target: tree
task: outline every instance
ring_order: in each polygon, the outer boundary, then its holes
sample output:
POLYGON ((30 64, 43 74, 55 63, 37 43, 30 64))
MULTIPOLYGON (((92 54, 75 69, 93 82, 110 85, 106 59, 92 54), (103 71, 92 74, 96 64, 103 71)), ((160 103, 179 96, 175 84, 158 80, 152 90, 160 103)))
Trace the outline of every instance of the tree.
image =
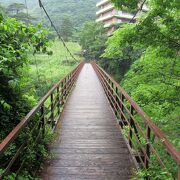
MULTIPOLYGON (((168 117, 172 113, 175 122, 175 117, 173 111, 177 112, 176 108, 178 104, 176 96, 178 89, 179 91, 178 78, 178 68, 179 64, 178 59, 178 54, 180 45, 178 39, 180 39, 179 32, 178 4, 175 0, 174 2, 166 1, 162 5, 160 0, 152 0, 148 1, 150 9, 148 13, 144 16, 135 24, 126 24, 119 28, 107 42, 107 47, 104 54, 104 57, 111 58, 123 57, 125 60, 124 49, 130 46, 135 50, 140 50, 142 53, 134 59, 133 64, 130 70, 124 78, 123 85, 125 88, 140 105, 144 106, 144 109, 155 119, 161 121, 161 119, 168 117), (157 113, 157 109, 163 104, 163 100, 165 102, 164 106, 164 114, 157 113), (148 99, 144 96, 147 94, 147 87, 149 88, 148 99), (153 88, 155 84, 156 88, 153 88), (170 93, 167 93, 169 89, 170 93)), ((122 1, 114 1, 120 9, 122 5, 131 8, 131 1, 127 1, 128 5, 122 1)), ((172 124, 172 131, 167 130, 165 129, 170 138, 174 137, 174 131, 176 131, 176 127, 172 124)), ((160 126, 162 124, 157 122, 160 126)), ((137 1, 133 1, 134 4, 137 1)))
MULTIPOLYGON (((179 92, 179 68, 180 64, 179 59, 179 46, 180 48, 179 39, 180 21, 178 16, 179 8, 179 4, 177 0, 173 1, 166 0, 162 2, 161 0, 148 0, 149 12, 144 15, 134 24, 126 24, 119 28, 107 42, 107 47, 104 54, 104 57, 113 59, 119 57, 125 58, 124 49, 131 46, 136 51, 141 50, 140 56, 135 57, 129 70, 125 75, 121 83, 124 88, 132 97, 147 113, 157 125, 163 130, 174 145, 180 149, 179 138, 179 128, 177 125, 179 122, 179 110, 180 104, 177 95, 179 92)), ((112 0, 118 8, 123 9, 121 8, 137 9, 139 4, 143 3, 145 1, 128 0, 124 1, 112 0)), ((161 158, 167 159, 167 165, 175 177, 177 177, 177 166, 173 164, 169 156, 164 156, 161 158)), ((167 179, 161 176, 156 166, 151 166, 149 173, 154 179, 167 179)), ((160 154, 162 149, 158 146, 160 154)))
MULTIPOLYGON (((40 25, 36 27, 32 25, 27 25, 13 18, 4 17, 0 14, 0 31, 1 29, 0 38, 0 118, 1 116, 0 125, 0 143, 4 139, 21 120, 31 109, 35 105, 36 101, 34 94, 35 89, 33 85, 31 87, 27 86, 30 79, 28 76, 29 66, 29 55, 36 52, 48 53, 47 50, 48 42, 47 35, 48 31, 42 28, 40 25)), ((49 137, 48 132, 41 141, 40 146, 29 146, 27 151, 24 149, 26 153, 20 157, 16 163, 17 167, 21 167, 22 163, 27 161, 28 158, 28 164, 24 163, 25 169, 18 174, 18 178, 23 179, 35 179, 30 177, 33 171, 38 168, 42 162, 39 157, 43 159, 46 153, 46 149, 49 137)), ((14 157, 15 152, 18 152, 20 145, 24 143, 24 139, 28 139, 30 143, 33 138, 32 135, 31 127, 36 127, 36 117, 30 122, 28 127, 25 128, 25 131, 21 131, 21 134, 12 142, 10 146, 6 151, 0 158, 0 177, 7 166, 7 162, 14 157)), ((2 179, 15 179, 14 172, 17 170, 11 169, 7 176, 2 179)))
POLYGON ((64 41, 67 41, 65 42, 69 41, 73 34, 73 26, 71 21, 69 17, 67 16, 66 15, 63 19, 62 23, 60 27, 60 31, 62 38, 63 36, 64 41))
POLYGON ((0 36, 0 80, 1 78, 0 85, 0 116, 2 119, 0 122, 0 127, 3 129, 0 133, 0 142, 20 120, 22 116, 24 116, 30 109, 32 103, 29 101, 28 94, 31 98, 31 90, 26 91, 26 83, 28 80, 27 74, 28 68, 28 55, 27 53, 32 51, 32 47, 36 52, 41 51, 46 52, 46 47, 48 44, 46 34, 47 36, 47 31, 42 29, 41 26, 35 27, 31 25, 27 26, 21 22, 20 22, 15 19, 9 18, 5 18, 0 15, 0 27, 1 31, 0 36))
POLYGON ((80 34, 79 32, 80 45, 82 46, 84 55, 87 60, 98 60, 100 59, 100 55, 104 52, 105 47, 105 43, 107 39, 106 31, 103 26, 102 24, 97 23, 93 21, 91 21, 86 23, 85 23, 81 30, 80 34))
POLYGON ((26 22, 27 23, 31 23, 37 19, 33 17, 29 14, 25 12, 26 8, 27 8, 24 4, 20 3, 12 3, 14 4, 10 4, 7 8, 6 11, 8 15, 9 16, 13 18, 15 18, 20 21, 26 22))
POLYGON ((106 48, 104 53, 102 57, 106 58, 100 61, 102 67, 106 69, 109 73, 114 74, 114 77, 117 81, 121 81, 123 78, 126 72, 129 70, 132 63, 142 55, 143 49, 139 49, 135 48, 131 45, 126 43, 121 37, 126 37, 127 33, 128 35, 134 25, 132 24, 128 24, 127 23, 126 28, 122 26, 122 28, 115 32, 114 32, 113 36, 108 38, 107 44, 107 48, 106 48), (107 59, 108 57, 108 61, 107 59))
POLYGON ((7 8, 6 10, 7 12, 10 16, 17 15, 19 13, 24 11, 24 9, 26 9, 25 5, 21 3, 12 3, 14 4, 10 4, 7 8))
POLYGON ((15 18, 20 21, 22 21, 28 23, 32 23, 37 19, 32 16, 26 13, 22 12, 19 13, 13 16, 15 18))

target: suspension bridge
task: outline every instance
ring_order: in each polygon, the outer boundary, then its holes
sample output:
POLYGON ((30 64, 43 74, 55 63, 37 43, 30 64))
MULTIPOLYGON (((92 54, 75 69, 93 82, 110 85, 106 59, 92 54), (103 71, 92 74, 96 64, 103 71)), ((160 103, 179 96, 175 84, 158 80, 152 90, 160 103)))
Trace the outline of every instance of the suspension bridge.
MULTIPOLYGON (((0 159, 2 167, 0 167, 0 179, 7 179, 7 176, 13 172, 14 179, 18 179, 22 171, 26 171, 26 167, 29 162, 28 158, 24 158, 27 152, 34 146, 41 144, 50 128, 56 139, 50 144, 49 149, 54 157, 46 162, 40 175, 40 178, 46 180, 83 180, 87 179, 102 180, 115 180, 142 179, 140 174, 144 173, 143 178, 148 180, 151 179, 160 179, 164 180, 175 179, 180 180, 180 153, 171 143, 157 126, 153 123, 151 119, 115 80, 99 66, 95 62, 89 63, 82 62, 65 77, 54 85, 51 89, 25 117, 19 123, 0 144, 0 159), (13 156, 8 156, 9 150, 13 151, 13 156), (160 174, 159 178, 156 174, 160 174)), ((39 0, 39 5, 45 13, 50 23, 67 52, 73 60, 77 60, 67 46, 41 1, 39 0)), ((37 162, 42 157, 36 156, 37 162)), ((25 1, 28 16, 28 9, 26 0, 25 1)), ((130 22, 133 21, 139 10, 138 11, 130 22)))
MULTIPOLYGON (((90 63, 86 63, 82 62, 71 72, 63 79, 56 84, 51 89, 27 115, 9 134, 0 145, 0 154, 2 158, 15 141, 18 148, 11 159, 6 159, 4 163, 4 171, 1 175, 0 180, 13 171, 16 175, 17 180, 19 174, 25 167, 28 160, 21 158, 30 146, 32 142, 36 145, 40 143, 47 131, 47 127, 51 127, 55 135, 55 140, 50 146, 50 150, 53 155, 52 159, 46 162, 41 174, 42 179, 52 180, 63 179, 67 180, 80 179, 103 179, 123 180, 130 179, 137 176, 137 172, 141 170, 146 170, 150 172, 155 171, 154 167, 160 171, 164 172, 166 179, 180 179, 180 152, 170 143, 162 132, 151 120, 139 106, 119 85, 116 81, 111 78, 105 71, 94 62, 90 63), (21 143, 17 143, 17 139, 21 137, 22 132, 29 132, 21 143), (165 164, 167 161, 172 161, 172 168, 165 164)), ((153 179, 155 178, 147 173, 146 179, 153 179)))

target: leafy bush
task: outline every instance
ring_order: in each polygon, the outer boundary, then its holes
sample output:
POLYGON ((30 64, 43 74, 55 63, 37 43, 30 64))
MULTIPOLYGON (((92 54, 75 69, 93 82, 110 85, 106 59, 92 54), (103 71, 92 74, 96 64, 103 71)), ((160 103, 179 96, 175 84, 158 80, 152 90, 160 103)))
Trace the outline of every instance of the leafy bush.
MULTIPOLYGON (((27 83, 29 80, 28 74, 29 70, 29 64, 28 53, 32 52, 32 48, 34 49, 34 53, 39 52, 49 53, 47 50, 48 42, 47 35, 48 31, 44 29, 40 25, 36 27, 29 25, 28 26, 23 23, 11 18, 6 17, 6 18, 0 15, 0 80, 0 115, 1 119, 0 124, 1 129, 0 134, 0 143, 8 134, 20 121, 30 110, 35 104, 36 100, 33 95, 35 90, 33 86, 31 88, 27 87, 27 83)), ((21 179, 30 179, 29 171, 33 172, 35 168, 39 167, 42 160, 47 154, 47 145, 53 134, 48 130, 46 136, 38 146, 33 143, 33 138, 29 131, 27 127, 14 142, 9 146, 7 150, 1 158, 0 162, 1 172, 2 174, 3 169, 8 161, 8 160, 12 158, 20 144, 26 139, 32 139, 31 146, 26 151, 25 155, 21 156, 21 159, 16 162, 16 165, 21 162, 27 160, 29 161, 23 174, 21 179), (37 157, 39 157, 38 161, 37 163, 37 157)), ((4 179, 14 179, 14 173, 9 175, 4 179)), ((29 124, 29 128, 36 122, 36 118, 29 124)))

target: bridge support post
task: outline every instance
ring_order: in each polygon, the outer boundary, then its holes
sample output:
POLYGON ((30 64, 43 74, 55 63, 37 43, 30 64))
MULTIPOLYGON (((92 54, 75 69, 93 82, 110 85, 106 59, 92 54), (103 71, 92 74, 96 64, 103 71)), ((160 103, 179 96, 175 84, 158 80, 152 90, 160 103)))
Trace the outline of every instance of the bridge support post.
POLYGON ((115 114, 118 119, 118 106, 120 103, 118 97, 118 88, 116 86, 115 91, 116 94, 115 95, 115 101, 116 99, 115 105, 116 110, 115 108, 115 114))
POLYGON ((145 162, 145 166, 147 170, 149 167, 150 152, 150 144, 149 146, 150 140, 151 131, 148 125, 147 127, 146 136, 148 142, 147 142, 146 147, 146 151, 145 162))
POLYGON ((107 82, 108 90, 108 97, 111 107, 113 107, 111 100, 111 86, 110 82, 111 84, 110 79, 108 79, 108 84, 107 82))
POLYGON ((51 94, 51 122, 52 128, 54 125, 54 101, 53 94, 51 94))
POLYGON ((112 82, 110 82, 110 91, 111 93, 110 94, 111 101, 112 103, 111 103, 112 104, 112 108, 114 109, 114 111, 117 111, 115 110, 115 105, 114 104, 115 104, 114 99, 113 99, 113 93, 115 92, 113 90, 114 89, 114 84, 112 82), (114 103, 114 104, 113 104, 114 103))
POLYGON ((119 124, 123 130, 124 122, 124 115, 123 117, 124 107, 123 105, 124 97, 122 93, 120 95, 120 110, 121 108, 120 116, 120 120, 119 124))
POLYGON ((41 118, 42 133, 44 137, 45 134, 45 116, 44 112, 45 114, 45 109, 44 104, 43 104, 40 110, 42 120, 41 118))
POLYGON ((57 97, 58 105, 57 103, 58 111, 58 115, 60 115, 60 94, 59 85, 57 88, 57 97))
MULTIPOLYGON (((129 144, 132 149, 132 136, 133 134, 132 129, 134 125, 134 122, 131 116, 130 116, 129 120, 130 124, 129 137, 129 144)), ((133 114, 134 110, 132 106, 130 106, 130 113, 133 117, 133 114)))
POLYGON ((63 100, 65 103, 66 99, 67 90, 67 86, 66 82, 67 84, 67 79, 65 77, 64 82, 64 87, 65 85, 64 89, 63 100))
POLYGON ((62 108, 64 104, 64 86, 63 88, 64 84, 62 80, 61 87, 61 104, 60 104, 62 108))

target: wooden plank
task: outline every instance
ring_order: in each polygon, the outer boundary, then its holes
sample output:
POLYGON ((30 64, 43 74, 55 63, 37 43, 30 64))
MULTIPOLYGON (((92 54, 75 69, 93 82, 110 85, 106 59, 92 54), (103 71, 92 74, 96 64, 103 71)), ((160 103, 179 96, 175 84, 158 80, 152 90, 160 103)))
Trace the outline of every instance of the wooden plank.
POLYGON ((119 148, 58 148, 60 147, 56 148, 52 148, 51 152, 56 155, 57 154, 69 154, 67 155, 72 154, 124 154, 129 153, 129 152, 126 146, 119 148))
POLYGON ((116 119, 112 111, 105 95, 102 87, 91 65, 89 64, 85 64, 79 77, 74 90, 68 100, 61 121, 59 136, 51 148, 51 152, 53 153, 53 159, 47 163, 45 168, 44 168, 42 177, 43 179, 54 180, 58 179, 72 180, 99 179, 116 180, 121 179, 125 180, 131 178, 134 166, 129 151, 120 131, 117 124, 116 119))
POLYGON ((126 168, 119 169, 119 167, 107 167, 103 166, 83 167, 51 167, 51 166, 47 168, 47 173, 51 175, 55 174, 60 175, 103 175, 108 174, 112 176, 115 175, 121 175, 125 176, 126 175, 130 175, 129 168, 126 169, 126 168))
POLYGON ((89 175, 59 175, 55 174, 57 175, 44 175, 44 178, 42 179, 47 180, 125 180, 130 179, 131 176, 129 175, 130 176, 126 175, 115 175, 113 176, 108 174, 107 176, 107 174, 101 175, 103 174, 99 175, 93 175, 95 174, 89 175))

